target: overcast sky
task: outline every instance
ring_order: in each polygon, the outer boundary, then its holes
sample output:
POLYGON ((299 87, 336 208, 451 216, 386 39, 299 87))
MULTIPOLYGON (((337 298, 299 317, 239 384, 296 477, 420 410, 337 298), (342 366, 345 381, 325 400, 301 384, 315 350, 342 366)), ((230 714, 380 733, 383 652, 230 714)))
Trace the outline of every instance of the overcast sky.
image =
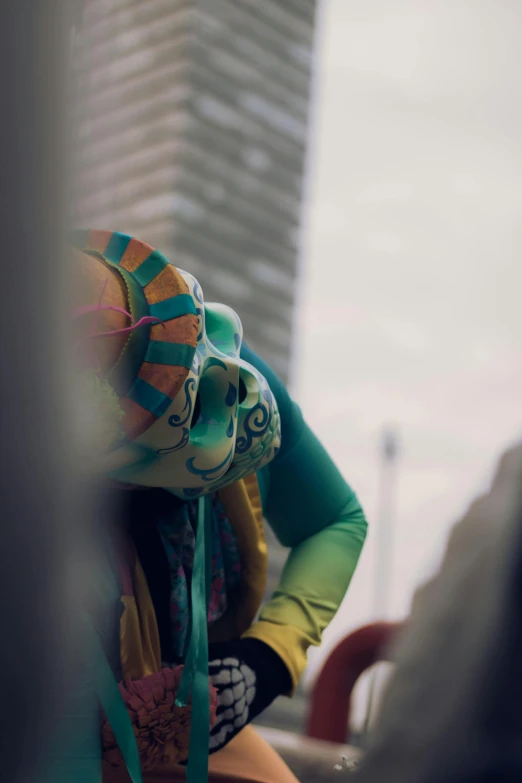
MULTIPOLYGON (((522 231, 522 5, 516 0, 324 0, 320 17, 317 77, 304 242, 303 273, 294 392, 310 422, 360 496, 375 532, 379 431, 383 424, 396 424, 401 434, 399 497, 391 604, 394 618, 406 614, 415 585, 435 567, 450 526, 477 492, 486 487, 500 451, 522 432, 522 273, 521 268, 522 231)), ((374 555, 372 535, 341 613, 326 636, 327 645, 351 628, 371 618, 374 555)))

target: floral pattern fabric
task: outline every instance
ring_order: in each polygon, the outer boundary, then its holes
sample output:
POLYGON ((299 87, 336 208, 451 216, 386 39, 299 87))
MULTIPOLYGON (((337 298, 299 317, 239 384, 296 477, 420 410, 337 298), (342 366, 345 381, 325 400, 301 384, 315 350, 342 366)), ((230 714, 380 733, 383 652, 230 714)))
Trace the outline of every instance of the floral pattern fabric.
MULTIPOLYGON (((195 539, 194 533, 197 517, 197 500, 182 503, 171 520, 161 520, 158 526, 162 542, 168 559, 170 576, 170 606, 171 638, 174 657, 183 660, 187 648, 190 626, 190 585, 194 559, 195 539)), ((232 528, 221 503, 216 495, 212 499, 211 542, 211 587, 208 614, 208 624, 212 624, 223 615, 227 608, 227 596, 239 586, 241 570, 239 553, 232 528)))

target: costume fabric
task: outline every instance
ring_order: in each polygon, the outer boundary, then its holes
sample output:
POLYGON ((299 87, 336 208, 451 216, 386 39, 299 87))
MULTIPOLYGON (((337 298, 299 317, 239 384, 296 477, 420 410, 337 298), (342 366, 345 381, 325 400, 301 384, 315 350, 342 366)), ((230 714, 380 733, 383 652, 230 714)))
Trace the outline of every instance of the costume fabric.
MULTIPOLYGON (((275 396, 281 415, 282 443, 278 456, 257 474, 261 497, 263 514, 282 544, 291 550, 277 589, 245 636, 264 642, 284 661, 291 678, 291 689, 295 688, 306 665, 306 656, 309 646, 320 644, 322 633, 337 611, 352 578, 366 535, 367 524, 360 503, 323 447, 304 421, 300 410, 273 371, 243 343, 242 356, 266 377, 275 396)), ((162 490, 123 494, 132 521, 131 530, 140 561, 144 569, 156 612, 164 661, 180 662, 179 643, 173 651, 172 636, 172 618, 177 623, 186 603, 167 602, 165 592, 174 597, 176 580, 168 582, 166 571, 176 576, 176 565, 182 555, 164 543, 173 518, 185 504, 162 490), (154 491, 154 504, 149 500, 154 491)), ((216 544, 213 560, 214 602, 224 606, 230 593, 237 590, 240 569, 249 567, 248 562, 238 563, 238 550, 221 504, 213 499, 215 540, 225 541, 222 570, 216 544), (224 574, 225 589, 218 600, 219 573, 224 574)))
MULTIPOLYGON (((308 646, 320 643, 323 630, 333 618, 351 581, 366 534, 366 520, 357 498, 307 424, 279 378, 244 344, 241 356, 265 376, 275 396, 281 417, 281 448, 275 459, 252 478, 258 490, 260 508, 251 507, 250 517, 258 519, 262 513, 281 542, 291 550, 277 590, 252 624, 259 603, 246 615, 251 618, 241 631, 242 640, 229 633, 223 647, 211 645, 209 675, 218 692, 218 722, 208 737, 211 753, 222 748, 279 695, 292 693, 305 667, 308 646)), ((157 625, 161 662, 171 665, 183 663, 190 624, 188 613, 195 519, 191 501, 184 501, 163 490, 153 489, 133 492, 115 491, 122 504, 121 519, 136 552, 135 578, 143 573, 157 625)), ((264 570, 255 559, 266 551, 260 522, 249 522, 248 535, 242 530, 248 515, 234 514, 228 502, 233 486, 212 495, 211 575, 208 602, 209 635, 240 604, 249 579, 259 600, 264 591, 264 570)), ((152 664, 139 673, 140 662, 147 662, 145 638, 138 655, 127 641, 140 622, 140 608, 124 589, 121 564, 118 570, 126 612, 119 630, 123 671, 134 671, 138 678, 152 672, 152 664)), ((248 491, 244 494, 245 502, 252 502, 251 481, 245 480, 248 491)), ((155 638, 152 626, 147 631, 148 638, 155 638)), ((229 628, 241 627, 241 623, 232 623, 229 628)))

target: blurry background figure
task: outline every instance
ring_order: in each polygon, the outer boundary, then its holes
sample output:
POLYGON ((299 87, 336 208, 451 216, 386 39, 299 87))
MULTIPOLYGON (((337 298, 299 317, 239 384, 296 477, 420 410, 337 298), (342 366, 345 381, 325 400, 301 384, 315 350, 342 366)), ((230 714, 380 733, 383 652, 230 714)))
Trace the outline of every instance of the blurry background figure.
POLYGON ((42 753, 48 750, 56 715, 61 712, 72 681, 70 651, 75 642, 70 623, 79 590, 74 529, 81 527, 81 506, 78 502, 79 478, 75 463, 75 438, 78 430, 67 389, 72 380, 64 376, 68 350, 64 290, 63 215, 66 158, 65 107, 68 69, 68 37, 72 4, 67 0, 22 0, 0 6, 0 70, 2 82, 0 213, 2 243, 0 330, 2 377, 0 385, 0 518, 0 613, 1 633, 0 660, 3 713, 0 743, 0 778, 11 783, 40 780, 42 753))
MULTIPOLYGON (((242 319, 246 340, 286 383, 291 369, 300 242, 303 189, 313 55, 316 0, 153 0, 85 0, 83 24, 76 41, 79 85, 76 221, 79 225, 120 231, 144 239, 198 279, 209 301, 225 301, 242 319)), ((301 728, 303 712, 301 692, 292 700, 280 700, 263 715, 263 722, 288 728, 301 728)), ((271 553, 266 595, 271 596, 287 554, 267 527, 266 532, 271 553)))
POLYGON ((412 615, 397 652, 398 667, 383 701, 381 714, 359 777, 361 783, 460 783, 494 781, 509 783, 521 780, 522 688, 521 666, 522 654, 522 444, 504 456, 489 493, 475 502, 452 532, 440 574, 416 594, 412 615))

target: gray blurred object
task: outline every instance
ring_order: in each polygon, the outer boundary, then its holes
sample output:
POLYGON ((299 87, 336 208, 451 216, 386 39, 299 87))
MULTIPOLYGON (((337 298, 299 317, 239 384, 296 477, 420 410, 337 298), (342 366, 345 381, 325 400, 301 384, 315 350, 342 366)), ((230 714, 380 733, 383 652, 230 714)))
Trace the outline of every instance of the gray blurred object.
POLYGON ((489 493, 475 502, 452 533, 440 573, 416 594, 409 626, 397 650, 398 669, 383 700, 382 711, 366 758, 358 777, 359 783, 480 783, 484 781, 509 782, 522 780, 522 444, 503 456, 489 493))
POLYGON ((0 502, 1 690, 4 708, 0 738, 0 780, 15 783, 34 780, 34 771, 48 742, 54 716, 60 709, 70 681, 67 655, 69 606, 74 596, 74 584, 68 579, 66 557, 69 548, 71 527, 78 524, 71 447, 72 416, 65 375, 68 353, 65 324, 63 228, 64 177, 66 140, 64 119, 70 11, 73 5, 69 0, 18 0, 0 3, 0 70, 2 82, 0 213, 2 243, 0 329, 2 376, 0 387, 0 502))

